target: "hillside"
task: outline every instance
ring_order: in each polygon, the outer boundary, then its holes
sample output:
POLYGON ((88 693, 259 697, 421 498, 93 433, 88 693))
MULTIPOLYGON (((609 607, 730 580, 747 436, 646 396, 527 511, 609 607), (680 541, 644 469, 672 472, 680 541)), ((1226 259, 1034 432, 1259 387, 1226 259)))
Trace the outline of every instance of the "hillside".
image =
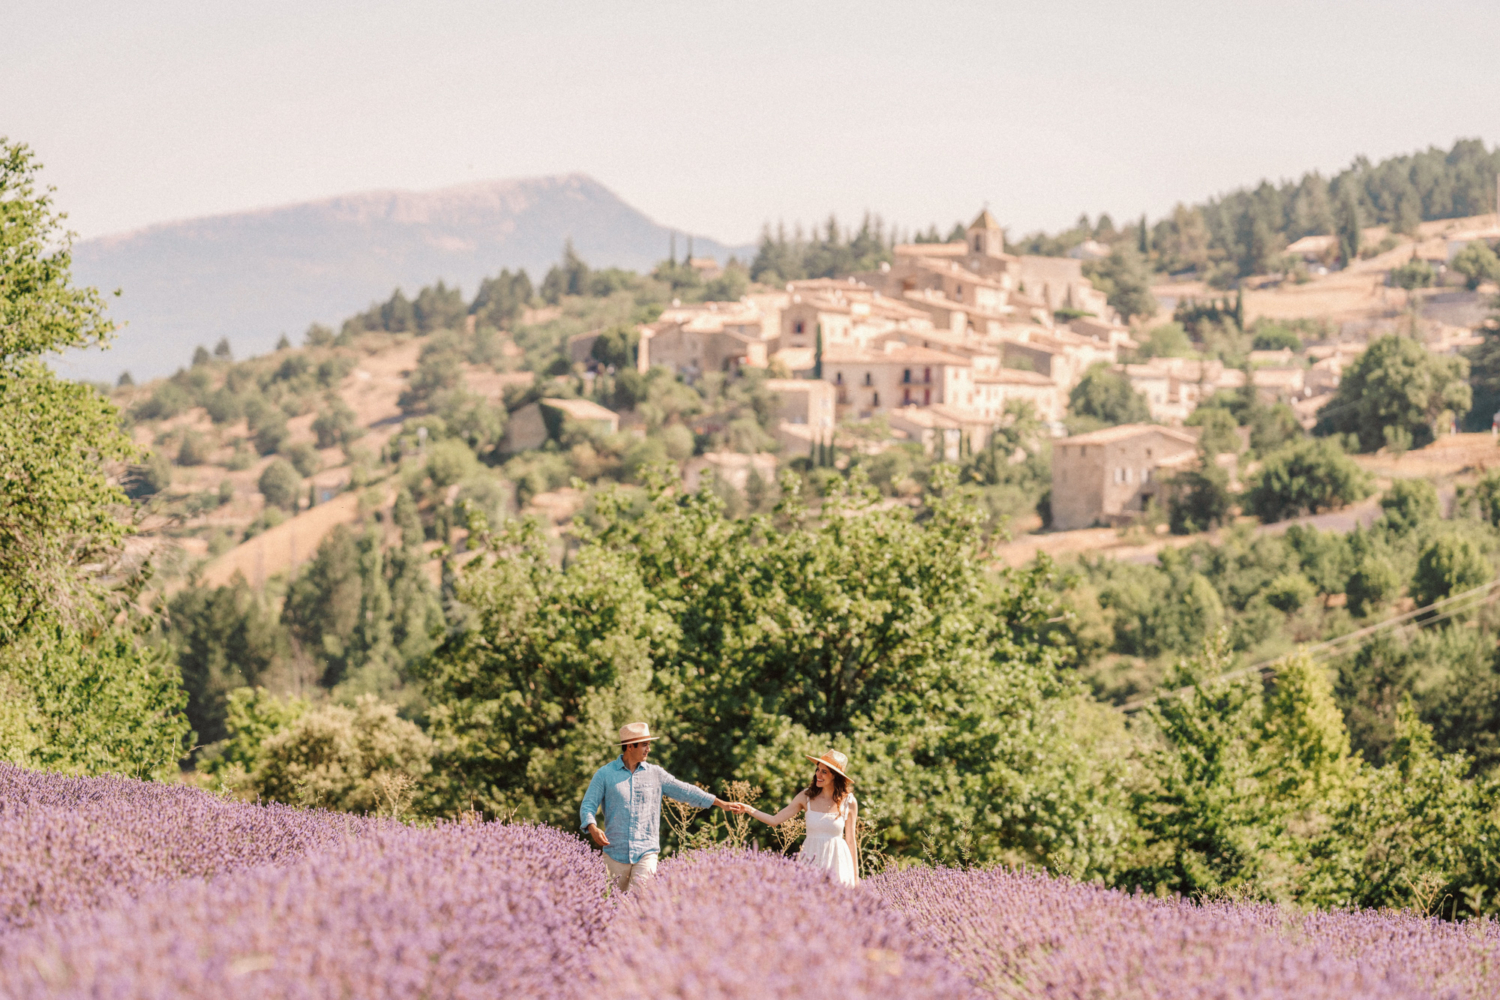
MULTIPOLYGON (((401 286, 411 291, 438 278, 472 291, 482 277, 506 268, 527 268, 536 280, 559 256, 568 238, 590 264, 645 270, 667 256, 672 230, 646 217, 594 179, 577 175, 483 182, 428 192, 379 191, 268 209, 168 223, 135 232, 80 242, 75 248, 74 269, 78 282, 123 293, 110 301, 111 316, 127 325, 110 351, 77 353, 63 357, 59 369, 73 378, 112 381, 125 369, 138 379, 168 374, 199 344, 211 345, 226 336, 239 356, 268 352, 283 332, 295 337, 313 321, 335 322, 401 286)), ((755 251, 694 236, 694 253, 725 260, 734 253, 747 260, 755 251)))

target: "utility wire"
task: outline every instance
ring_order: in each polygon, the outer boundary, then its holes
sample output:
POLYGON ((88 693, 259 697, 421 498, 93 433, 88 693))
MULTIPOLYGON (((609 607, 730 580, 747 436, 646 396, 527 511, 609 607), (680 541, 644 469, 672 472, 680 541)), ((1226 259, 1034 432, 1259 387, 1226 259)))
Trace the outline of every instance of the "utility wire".
MULTIPOLYGON (((1363 646, 1365 641, 1386 631, 1410 624, 1423 628, 1476 608, 1494 599, 1500 586, 1500 578, 1462 593, 1448 597, 1364 628, 1304 648, 1298 651, 1316 660, 1343 654, 1363 646), (1413 622, 1412 620, 1442 609, 1442 613, 1413 622)), ((1203 683, 1215 683, 1254 673, 1265 674, 1278 663, 1298 653, 1287 653, 1252 665, 1227 672, 1203 683)), ((1165 698, 1183 696, 1197 689, 1200 685, 1189 686, 1135 700, 1118 707, 1119 711, 1129 715, 1165 698)))

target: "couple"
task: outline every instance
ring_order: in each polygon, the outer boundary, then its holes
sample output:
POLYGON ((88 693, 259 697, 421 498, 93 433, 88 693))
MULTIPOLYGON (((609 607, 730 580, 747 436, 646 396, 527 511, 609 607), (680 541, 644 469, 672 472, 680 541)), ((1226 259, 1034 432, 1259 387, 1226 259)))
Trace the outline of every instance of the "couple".
POLYGON ((648 724, 637 721, 619 729, 620 757, 597 770, 590 783, 580 809, 580 823, 595 845, 602 849, 608 874, 621 892, 627 891, 632 881, 654 876, 658 861, 661 799, 663 795, 699 808, 717 807, 776 826, 807 809, 806 836, 797 860, 828 870, 838 883, 858 885, 856 827, 858 805, 850 789, 846 755, 827 749, 820 758, 807 757, 817 765, 810 786, 798 792, 792 801, 774 817, 742 803, 728 802, 673 777, 659 766, 647 763, 651 743, 660 737, 651 735, 648 724), (602 804, 604 811, 604 827, 601 831, 595 817, 602 804))

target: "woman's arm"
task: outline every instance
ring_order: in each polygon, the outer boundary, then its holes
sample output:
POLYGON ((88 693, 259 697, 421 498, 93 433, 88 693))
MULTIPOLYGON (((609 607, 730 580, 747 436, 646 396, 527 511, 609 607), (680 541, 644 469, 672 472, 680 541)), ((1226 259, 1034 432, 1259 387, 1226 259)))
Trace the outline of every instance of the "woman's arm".
POLYGON ((859 880, 860 860, 857 829, 858 817, 858 801, 851 796, 844 826, 845 837, 854 863, 856 884, 859 880))
POLYGON ((760 811, 753 808, 749 809, 748 814, 764 823, 773 826, 777 826, 796 815, 804 807, 806 800, 806 791, 804 790, 798 793, 790 803, 774 816, 760 811))

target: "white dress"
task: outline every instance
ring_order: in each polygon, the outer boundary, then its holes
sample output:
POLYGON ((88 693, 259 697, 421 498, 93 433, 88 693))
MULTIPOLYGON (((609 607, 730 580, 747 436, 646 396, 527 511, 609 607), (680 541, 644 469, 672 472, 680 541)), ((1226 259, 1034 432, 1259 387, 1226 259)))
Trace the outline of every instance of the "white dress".
POLYGON ((858 883, 854 860, 844 836, 846 814, 854 798, 847 795, 837 812, 817 812, 808 807, 805 811, 806 836, 797 858, 801 862, 828 870, 839 883, 852 886, 858 883))

